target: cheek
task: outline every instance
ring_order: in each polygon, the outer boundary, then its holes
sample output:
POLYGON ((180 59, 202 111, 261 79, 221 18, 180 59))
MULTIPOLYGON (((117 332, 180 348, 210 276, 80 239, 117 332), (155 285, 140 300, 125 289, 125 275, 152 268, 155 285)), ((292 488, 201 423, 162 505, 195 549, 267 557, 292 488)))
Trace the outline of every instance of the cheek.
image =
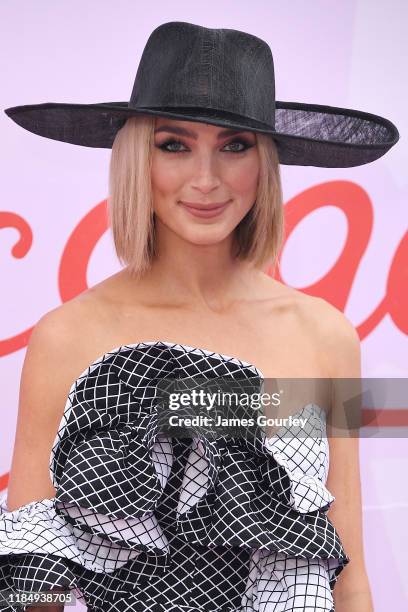
POLYGON ((226 181, 230 186, 232 190, 239 194, 243 195, 248 194, 253 195, 257 189, 259 178, 259 162, 257 156, 252 156, 242 160, 242 163, 232 165, 226 168, 224 176, 226 181))
POLYGON ((163 196, 169 195, 179 188, 179 187, 183 182, 183 178, 180 166, 161 160, 159 156, 153 156, 151 174, 153 192, 157 195, 159 194, 163 196))

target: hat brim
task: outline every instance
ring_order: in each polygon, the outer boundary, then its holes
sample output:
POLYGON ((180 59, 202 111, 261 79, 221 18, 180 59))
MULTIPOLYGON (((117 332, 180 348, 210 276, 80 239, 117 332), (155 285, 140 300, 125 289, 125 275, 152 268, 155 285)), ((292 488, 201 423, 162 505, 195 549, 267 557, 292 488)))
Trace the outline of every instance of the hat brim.
POLYGON ((383 156, 399 139, 399 132, 393 123, 383 117, 357 110, 296 102, 276 101, 275 128, 255 120, 213 109, 193 108, 130 108, 127 102, 107 102, 91 104, 61 103, 50 102, 39 104, 10 107, 4 111, 14 122, 32 133, 51 139, 82 146, 101 148, 111 148, 116 134, 130 116, 143 114, 199 122, 268 134, 275 138, 280 164, 325 167, 352 167, 369 163, 383 156))

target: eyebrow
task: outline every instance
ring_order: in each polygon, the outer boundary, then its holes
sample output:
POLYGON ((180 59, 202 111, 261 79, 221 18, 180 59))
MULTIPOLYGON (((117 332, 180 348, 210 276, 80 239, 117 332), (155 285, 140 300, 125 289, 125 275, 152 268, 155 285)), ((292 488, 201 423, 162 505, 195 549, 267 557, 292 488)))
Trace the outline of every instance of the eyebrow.
MULTIPOLYGON (((173 133, 179 135, 187 136, 197 140, 198 137, 196 133, 185 128, 178 126, 167 125, 163 125, 156 129, 155 128, 155 133, 166 132, 173 133)), ((224 129, 220 131, 217 136, 218 139, 221 139, 222 137, 239 134, 244 132, 245 130, 224 129)))

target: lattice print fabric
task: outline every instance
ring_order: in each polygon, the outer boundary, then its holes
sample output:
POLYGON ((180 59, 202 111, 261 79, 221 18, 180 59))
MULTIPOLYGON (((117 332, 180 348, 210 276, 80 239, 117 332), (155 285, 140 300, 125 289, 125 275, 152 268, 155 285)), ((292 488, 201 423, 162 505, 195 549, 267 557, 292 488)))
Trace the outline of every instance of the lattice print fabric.
MULTIPOLYGON (((325 486, 329 462, 324 409, 315 404, 307 404, 295 415, 306 418, 306 433, 288 438, 285 426, 272 437, 257 434, 239 437, 195 435, 188 438, 171 437, 159 431, 157 380, 167 378, 224 377, 263 381, 263 375, 254 365, 226 355, 184 345, 160 341, 151 341, 117 347, 94 361, 72 385, 50 456, 50 476, 57 492, 54 498, 31 502, 9 513, 5 493, 0 500, 0 591, 44 591, 59 587, 69 589, 93 612, 296 612, 334 612, 333 590, 340 572, 350 560, 326 512, 335 498, 325 486)), ((3 608, 6 612, 27 609, 10 605, 3 608)))

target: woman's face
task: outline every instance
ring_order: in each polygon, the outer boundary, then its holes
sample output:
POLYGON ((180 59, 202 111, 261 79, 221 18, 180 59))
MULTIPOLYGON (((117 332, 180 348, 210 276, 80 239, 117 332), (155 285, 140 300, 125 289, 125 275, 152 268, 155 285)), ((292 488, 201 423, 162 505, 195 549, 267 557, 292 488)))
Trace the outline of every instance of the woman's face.
POLYGON ((259 159, 255 133, 248 131, 231 131, 224 128, 203 123, 182 121, 163 118, 157 118, 155 124, 154 144, 152 166, 153 205, 156 218, 156 225, 162 224, 182 238, 194 244, 211 245, 223 240, 228 237, 254 204, 256 198, 259 172, 259 159), (209 211, 214 205, 227 203, 216 211, 209 211), (198 211, 188 204, 202 208, 198 211))

